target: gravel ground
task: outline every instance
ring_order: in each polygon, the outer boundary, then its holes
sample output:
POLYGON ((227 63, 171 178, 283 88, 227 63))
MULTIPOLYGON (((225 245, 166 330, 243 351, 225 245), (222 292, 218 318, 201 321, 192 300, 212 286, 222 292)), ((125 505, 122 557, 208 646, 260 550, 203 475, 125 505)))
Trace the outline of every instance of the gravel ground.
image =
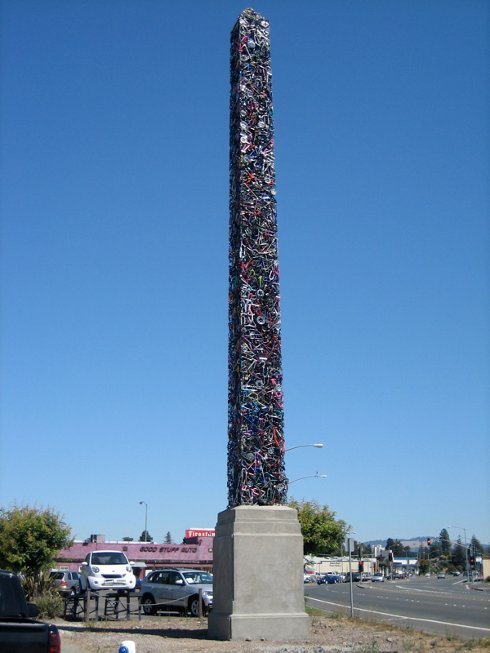
POLYGON ((117 653, 122 640, 130 640, 136 643, 136 653, 199 653, 204 652, 247 653, 403 653, 411 651, 418 653, 456 653, 460 651, 472 651, 476 653, 490 653, 490 640, 464 641, 453 637, 433 636, 411 630, 370 623, 336 615, 312 616, 311 636, 308 641, 295 642, 287 641, 261 642, 253 641, 215 641, 207 638, 207 620, 172 616, 163 616, 139 620, 98 621, 87 625, 83 622, 59 619, 55 621, 61 631, 62 649, 69 653, 117 653))

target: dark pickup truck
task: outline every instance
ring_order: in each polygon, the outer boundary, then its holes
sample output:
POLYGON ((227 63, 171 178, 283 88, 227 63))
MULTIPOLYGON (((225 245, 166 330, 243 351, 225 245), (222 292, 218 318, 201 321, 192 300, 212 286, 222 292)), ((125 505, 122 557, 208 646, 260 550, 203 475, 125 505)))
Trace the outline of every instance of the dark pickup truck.
POLYGON ((11 572, 0 570, 0 653, 61 653, 60 637, 56 626, 36 620, 38 609, 34 604, 26 602, 25 595, 17 575, 11 572))

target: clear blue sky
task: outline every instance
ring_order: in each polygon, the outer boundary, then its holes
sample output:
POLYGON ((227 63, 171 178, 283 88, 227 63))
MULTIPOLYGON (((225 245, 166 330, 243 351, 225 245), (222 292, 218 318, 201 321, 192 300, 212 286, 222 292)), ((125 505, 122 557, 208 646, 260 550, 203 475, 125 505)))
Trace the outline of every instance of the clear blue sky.
MULTIPOLYGON (((138 538, 144 527, 143 499, 148 505, 148 531, 159 542, 168 530, 178 542, 187 527, 214 527, 218 511, 226 509, 229 33, 240 12, 249 5, 232 0, 166 2, 162 0, 2 0, 1 5, 1 394, 0 507, 27 504, 59 510, 78 538, 101 532, 109 539, 138 538)), ((304 479, 290 485, 290 496, 326 504, 353 528, 357 540, 435 534, 455 523, 487 544, 490 540, 489 369, 490 58, 489 3, 482 0, 263 0, 252 7, 271 21, 286 434, 287 446, 324 441, 324 450, 304 448, 286 454, 289 479, 321 473, 328 479, 304 479)))

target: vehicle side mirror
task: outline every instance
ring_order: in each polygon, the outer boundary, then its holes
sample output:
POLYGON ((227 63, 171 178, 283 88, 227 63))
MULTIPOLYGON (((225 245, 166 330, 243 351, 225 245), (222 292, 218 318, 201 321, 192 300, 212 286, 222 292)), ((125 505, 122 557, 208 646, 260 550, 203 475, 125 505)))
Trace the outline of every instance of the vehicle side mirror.
POLYGON ((33 603, 29 602, 27 604, 27 614, 29 618, 36 618, 39 614, 39 609, 37 605, 33 603))
POLYGON ((85 561, 81 563, 81 567, 87 567, 88 565, 89 564, 85 561))
POLYGON ((181 579, 177 579, 175 584, 178 585, 183 585, 184 583, 185 582, 181 579))

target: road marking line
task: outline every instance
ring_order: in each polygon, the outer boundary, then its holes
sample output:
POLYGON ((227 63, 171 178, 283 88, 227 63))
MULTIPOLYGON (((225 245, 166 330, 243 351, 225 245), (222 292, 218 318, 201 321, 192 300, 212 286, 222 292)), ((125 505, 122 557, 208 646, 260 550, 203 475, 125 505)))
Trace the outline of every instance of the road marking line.
MULTIPOLYGON (((490 632, 490 628, 481 627, 442 621, 431 619, 412 617, 377 611, 375 610, 365 609, 354 606, 354 609, 362 612, 366 612, 399 619, 405 620, 418 621, 463 628, 474 630, 481 630, 486 632, 490 632)), ((318 599, 307 595, 307 599, 319 602, 344 608, 345 609, 350 609, 347 605, 318 599)))

